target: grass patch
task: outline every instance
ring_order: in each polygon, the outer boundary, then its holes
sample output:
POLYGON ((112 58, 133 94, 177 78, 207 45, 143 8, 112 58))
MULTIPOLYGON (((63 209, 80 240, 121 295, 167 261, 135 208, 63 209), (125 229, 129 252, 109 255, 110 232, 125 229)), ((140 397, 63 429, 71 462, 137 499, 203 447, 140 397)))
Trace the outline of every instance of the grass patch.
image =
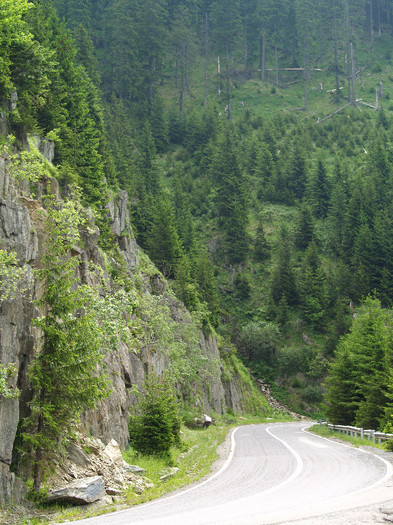
POLYGON ((339 439, 350 443, 356 447, 363 446, 371 446, 383 450, 387 450, 385 444, 372 443, 374 442, 366 438, 354 437, 349 436, 343 433, 340 433, 337 431, 332 430, 325 425, 321 425, 317 424, 309 428, 308 430, 314 433, 323 437, 330 438, 339 438, 339 439))

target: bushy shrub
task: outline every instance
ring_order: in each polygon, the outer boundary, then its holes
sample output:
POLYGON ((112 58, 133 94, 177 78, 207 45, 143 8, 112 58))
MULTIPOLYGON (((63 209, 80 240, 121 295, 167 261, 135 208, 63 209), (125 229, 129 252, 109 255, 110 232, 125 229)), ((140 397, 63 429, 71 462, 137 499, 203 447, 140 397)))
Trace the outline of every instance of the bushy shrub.
POLYGON ((173 387, 167 378, 152 374, 147 379, 144 386, 144 393, 140 395, 139 401, 135 407, 129 422, 130 441, 134 449, 138 452, 148 455, 157 455, 164 456, 168 455, 172 445, 176 444, 180 444, 180 432, 181 420, 179 414, 179 404, 173 387))

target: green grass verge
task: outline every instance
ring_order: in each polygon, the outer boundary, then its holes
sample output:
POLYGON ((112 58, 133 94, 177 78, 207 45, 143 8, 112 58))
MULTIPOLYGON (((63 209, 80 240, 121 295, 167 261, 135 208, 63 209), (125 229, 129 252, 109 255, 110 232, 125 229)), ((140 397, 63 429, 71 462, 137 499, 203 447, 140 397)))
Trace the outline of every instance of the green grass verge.
POLYGON ((360 446, 370 446, 384 450, 387 450, 385 444, 372 443, 374 442, 366 438, 354 437, 349 436, 345 434, 334 431, 329 428, 325 425, 316 424, 308 429, 308 430, 314 433, 327 438, 338 438, 341 440, 348 442, 357 447, 360 446))

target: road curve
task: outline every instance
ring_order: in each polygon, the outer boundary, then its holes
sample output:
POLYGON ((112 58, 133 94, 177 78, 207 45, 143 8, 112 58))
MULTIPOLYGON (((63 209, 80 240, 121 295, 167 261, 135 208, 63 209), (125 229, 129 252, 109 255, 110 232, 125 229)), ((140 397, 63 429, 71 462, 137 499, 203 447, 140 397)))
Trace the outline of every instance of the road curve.
POLYGON ((72 523, 80 525, 256 525, 279 523, 319 516, 329 513, 387 501, 392 498, 391 479, 393 466, 380 457, 306 432, 308 424, 304 423, 251 425, 237 428, 232 435, 231 451, 227 461, 220 470, 202 483, 152 502, 115 513, 108 514, 72 523))

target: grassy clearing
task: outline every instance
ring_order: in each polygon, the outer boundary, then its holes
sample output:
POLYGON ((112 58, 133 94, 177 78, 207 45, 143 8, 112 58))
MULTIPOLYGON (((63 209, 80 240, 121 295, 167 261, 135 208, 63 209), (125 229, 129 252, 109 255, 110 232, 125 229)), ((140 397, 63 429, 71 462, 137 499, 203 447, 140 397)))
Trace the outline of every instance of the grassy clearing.
POLYGON ((323 437, 330 438, 338 438, 341 440, 348 442, 357 447, 362 446, 371 446, 382 450, 386 450, 386 445, 383 444, 373 443, 373 441, 366 438, 354 437, 348 436, 345 434, 334 431, 329 428, 325 425, 315 425, 307 429, 310 431, 323 437))

